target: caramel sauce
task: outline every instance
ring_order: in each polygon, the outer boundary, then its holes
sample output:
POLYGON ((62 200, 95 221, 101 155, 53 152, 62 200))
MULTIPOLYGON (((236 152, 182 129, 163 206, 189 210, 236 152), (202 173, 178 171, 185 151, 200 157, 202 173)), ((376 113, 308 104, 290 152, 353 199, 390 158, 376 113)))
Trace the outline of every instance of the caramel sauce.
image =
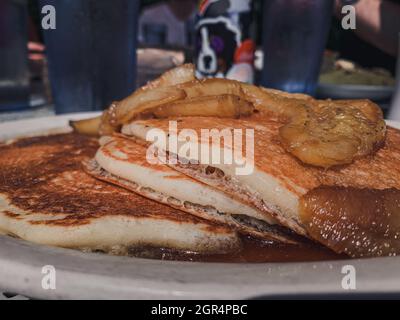
POLYGON ((322 186, 312 190, 302 197, 300 204, 300 217, 311 237, 339 253, 345 253, 352 257, 364 257, 393 256, 400 253, 400 190, 394 188, 381 190, 373 189, 362 189, 346 187, 322 186))
POLYGON ((349 257, 342 254, 338 254, 332 251, 327 248, 312 242, 307 242, 297 245, 284 244, 259 240, 246 236, 242 236, 242 249, 237 252, 225 254, 202 254, 191 252, 178 252, 170 249, 162 248, 153 248, 145 247, 132 249, 129 254, 131 256, 154 259, 182 261, 205 262, 240 263, 256 263, 279 262, 301 262, 346 259, 349 257))

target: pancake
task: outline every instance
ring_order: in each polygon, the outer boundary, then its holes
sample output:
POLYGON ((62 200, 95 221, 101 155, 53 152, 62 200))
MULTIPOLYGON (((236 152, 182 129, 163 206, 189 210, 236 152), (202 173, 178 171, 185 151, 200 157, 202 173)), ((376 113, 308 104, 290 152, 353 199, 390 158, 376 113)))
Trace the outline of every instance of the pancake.
MULTIPOLYGON (((248 175, 237 175, 235 169, 240 166, 233 164, 216 164, 202 163, 200 155, 197 159, 198 164, 188 163, 185 153, 178 154, 180 161, 176 164, 169 164, 176 170, 228 194, 236 199, 263 211, 266 221, 271 218, 275 219, 281 224, 300 234, 317 240, 328 245, 327 237, 333 237, 338 234, 342 234, 335 224, 330 225, 330 230, 322 229, 316 233, 312 232, 309 223, 312 219, 302 219, 300 202, 309 192, 321 186, 334 188, 338 187, 347 188, 344 192, 351 193, 355 189, 361 189, 386 190, 391 188, 400 189, 400 130, 388 127, 385 145, 374 154, 357 159, 352 164, 324 169, 306 165, 284 150, 279 138, 279 129, 284 123, 272 116, 262 115, 262 117, 255 117, 243 119, 224 119, 197 117, 178 118, 178 131, 188 128, 195 130, 200 138, 202 129, 233 130, 233 128, 248 129, 254 129, 254 152, 246 155, 248 161, 252 162, 254 157, 254 171, 248 175), (219 174, 208 174, 210 168, 219 174)), ((148 133, 153 129, 158 129, 175 136, 175 132, 168 132, 170 121, 153 119, 137 121, 123 127, 122 134, 145 140, 148 133)), ((373 255, 384 255, 385 250, 375 250, 374 243, 372 239, 364 251, 347 249, 340 249, 354 256, 373 255)), ((325 216, 341 214, 340 205, 327 207, 322 204, 318 208, 320 212, 325 212, 325 216)), ((344 228, 354 228, 351 239, 363 239, 363 234, 357 234, 361 229, 356 225, 351 226, 344 224, 344 228)), ((367 220, 379 223, 381 217, 380 212, 370 212, 370 216, 367 220)), ((170 149, 167 144, 158 141, 153 144, 162 149, 170 149)), ((211 147, 223 150, 224 146, 219 141, 217 144, 211 143, 211 147)), ((210 144, 210 141, 199 140, 200 144, 210 144)), ((394 248, 390 254, 396 254, 400 248, 394 248)), ((399 219, 400 209, 393 218, 399 219)), ((361 199, 363 197, 346 197, 350 199, 361 199)), ((356 208, 363 207, 362 199, 359 206, 352 206, 356 208)), ((378 244, 384 246, 388 245, 388 241, 378 244)), ((319 196, 321 201, 326 201, 325 197, 319 196)), ((363 212, 357 212, 353 214, 360 216, 363 212)), ((397 237, 398 232, 394 232, 392 237, 397 237)), ((356 246, 355 242, 350 241, 350 245, 356 246)))
POLYGON ((62 134, 49 136, 21 139, 9 144, 0 146, 0 229, 3 233, 41 244, 86 250, 99 250, 110 253, 125 254, 131 248, 142 246, 164 247, 179 250, 202 252, 229 252, 240 248, 240 241, 234 230, 155 202, 123 189, 98 180, 85 173, 82 167, 82 161, 92 158, 99 146, 95 139, 76 134, 62 134))
POLYGON ((97 152, 94 161, 87 165, 87 171, 94 176, 102 180, 116 184, 149 198, 208 220, 226 224, 245 234, 264 239, 273 240, 289 243, 294 243, 298 241, 297 237, 290 230, 283 228, 272 219, 264 220, 262 211, 241 203, 221 192, 174 170, 162 163, 150 163, 146 157, 148 148, 122 136, 113 136, 106 141, 97 152))

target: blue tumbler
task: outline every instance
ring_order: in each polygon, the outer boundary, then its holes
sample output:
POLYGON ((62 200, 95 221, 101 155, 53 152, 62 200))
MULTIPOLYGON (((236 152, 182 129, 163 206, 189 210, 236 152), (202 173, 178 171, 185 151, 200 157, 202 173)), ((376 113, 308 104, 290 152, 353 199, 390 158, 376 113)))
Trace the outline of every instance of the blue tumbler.
POLYGON ((40 7, 51 5, 55 10, 44 9, 43 15, 55 13, 55 20, 54 29, 49 22, 44 33, 49 69, 49 74, 56 114, 86 111, 101 110, 107 107, 112 101, 121 99, 127 96, 135 89, 136 77, 136 61, 137 27, 140 0, 40 0, 40 7))
POLYGON ((264 2, 263 27, 264 64, 261 81, 263 86, 291 92, 307 93, 313 95, 315 92, 324 50, 331 22, 331 17, 333 10, 333 0, 269 0, 264 2))
POLYGON ((27 0, 14 1, 12 0, 1 0, 0 3, 0 111, 7 111, 25 108, 29 107, 30 81, 28 63, 28 52, 27 48, 28 38, 28 28, 27 24, 28 18, 27 0))

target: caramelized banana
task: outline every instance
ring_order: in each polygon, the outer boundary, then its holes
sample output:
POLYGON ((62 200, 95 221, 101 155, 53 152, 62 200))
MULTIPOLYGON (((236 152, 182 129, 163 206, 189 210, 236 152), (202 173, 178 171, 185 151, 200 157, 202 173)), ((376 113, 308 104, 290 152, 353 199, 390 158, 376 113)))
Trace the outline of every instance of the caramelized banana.
POLYGON ((327 168, 333 166, 351 163, 355 158, 364 156, 372 153, 384 143, 386 128, 382 113, 378 106, 367 100, 322 101, 303 94, 291 94, 276 90, 263 88, 226 79, 210 79, 200 80, 194 79, 193 66, 187 65, 170 71, 125 99, 112 105, 102 116, 101 134, 109 134, 114 131, 118 131, 121 126, 141 116, 150 114, 156 117, 185 116, 235 117, 243 115, 250 115, 252 108, 274 114, 284 119, 285 123, 280 129, 279 135, 285 149, 306 164, 327 168))
POLYGON ((327 168, 333 166, 351 163, 355 159, 372 153, 383 144, 386 132, 386 126, 380 109, 371 102, 367 101, 360 100, 356 101, 317 101, 319 102, 301 104, 294 117, 293 115, 287 124, 280 128, 280 135, 282 143, 286 150, 298 158, 304 163, 327 168))
POLYGON ((309 96, 301 94, 289 94, 274 90, 261 88, 249 85, 243 85, 243 90, 248 100, 252 102, 257 109, 275 113, 286 118, 286 124, 280 128, 280 137, 285 149, 306 164, 327 168, 333 166, 351 163, 355 158, 364 156, 372 153, 384 143, 386 128, 381 109, 369 100, 341 100, 333 101, 329 100, 323 101, 314 99, 309 96))
POLYGON ((184 98, 185 96, 183 91, 175 87, 176 85, 195 80, 195 68, 193 64, 186 64, 170 70, 166 72, 158 78, 152 81, 135 91, 133 94, 119 102, 115 102, 106 110, 103 113, 101 124, 99 129, 100 135, 108 135, 119 130, 122 125, 128 122, 146 109, 150 109, 160 105, 175 101, 184 98))
POLYGON ((97 136, 99 133, 99 127, 101 123, 101 116, 98 116, 98 117, 87 119, 75 121, 71 121, 69 122, 70 126, 74 129, 75 132, 87 135, 97 136))
POLYGON ((144 91, 154 89, 160 87, 165 87, 177 85, 183 83, 189 82, 195 80, 195 66, 192 64, 186 64, 179 66, 168 71, 163 74, 158 78, 152 81, 151 81, 140 89, 144 91))
POLYGON ((346 187, 322 186, 310 191, 300 199, 300 218, 310 236, 321 243, 339 253, 345 253, 354 258, 361 257, 394 256, 400 253, 400 189, 386 189, 382 190, 370 189, 361 189, 346 187))
POLYGON ((192 98, 187 99, 164 105, 150 110, 149 114, 156 118, 180 117, 191 116, 198 116, 224 118, 238 118, 242 116, 248 116, 252 114, 254 110, 254 108, 252 104, 234 95, 224 94, 225 95, 213 96, 208 96, 192 98))

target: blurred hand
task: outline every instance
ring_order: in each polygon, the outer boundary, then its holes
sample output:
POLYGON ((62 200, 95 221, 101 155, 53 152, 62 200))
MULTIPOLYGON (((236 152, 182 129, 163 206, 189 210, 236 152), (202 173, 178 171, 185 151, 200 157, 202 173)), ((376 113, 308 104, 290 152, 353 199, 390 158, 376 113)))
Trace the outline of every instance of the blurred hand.
POLYGON ((42 44, 37 42, 28 42, 28 46, 27 44, 28 50, 28 54, 29 60, 37 61, 39 60, 43 60, 45 56, 44 54, 45 48, 46 47, 42 44))
MULTIPOLYGON (((392 1, 384 0, 360 0, 352 5, 355 7, 357 23, 354 32, 362 39, 366 41, 390 55, 395 56, 397 55, 397 51, 398 35, 400 31, 400 4, 392 1)), ((342 16, 341 11, 344 3, 340 0, 335 0, 335 14, 340 20, 342 16)))

